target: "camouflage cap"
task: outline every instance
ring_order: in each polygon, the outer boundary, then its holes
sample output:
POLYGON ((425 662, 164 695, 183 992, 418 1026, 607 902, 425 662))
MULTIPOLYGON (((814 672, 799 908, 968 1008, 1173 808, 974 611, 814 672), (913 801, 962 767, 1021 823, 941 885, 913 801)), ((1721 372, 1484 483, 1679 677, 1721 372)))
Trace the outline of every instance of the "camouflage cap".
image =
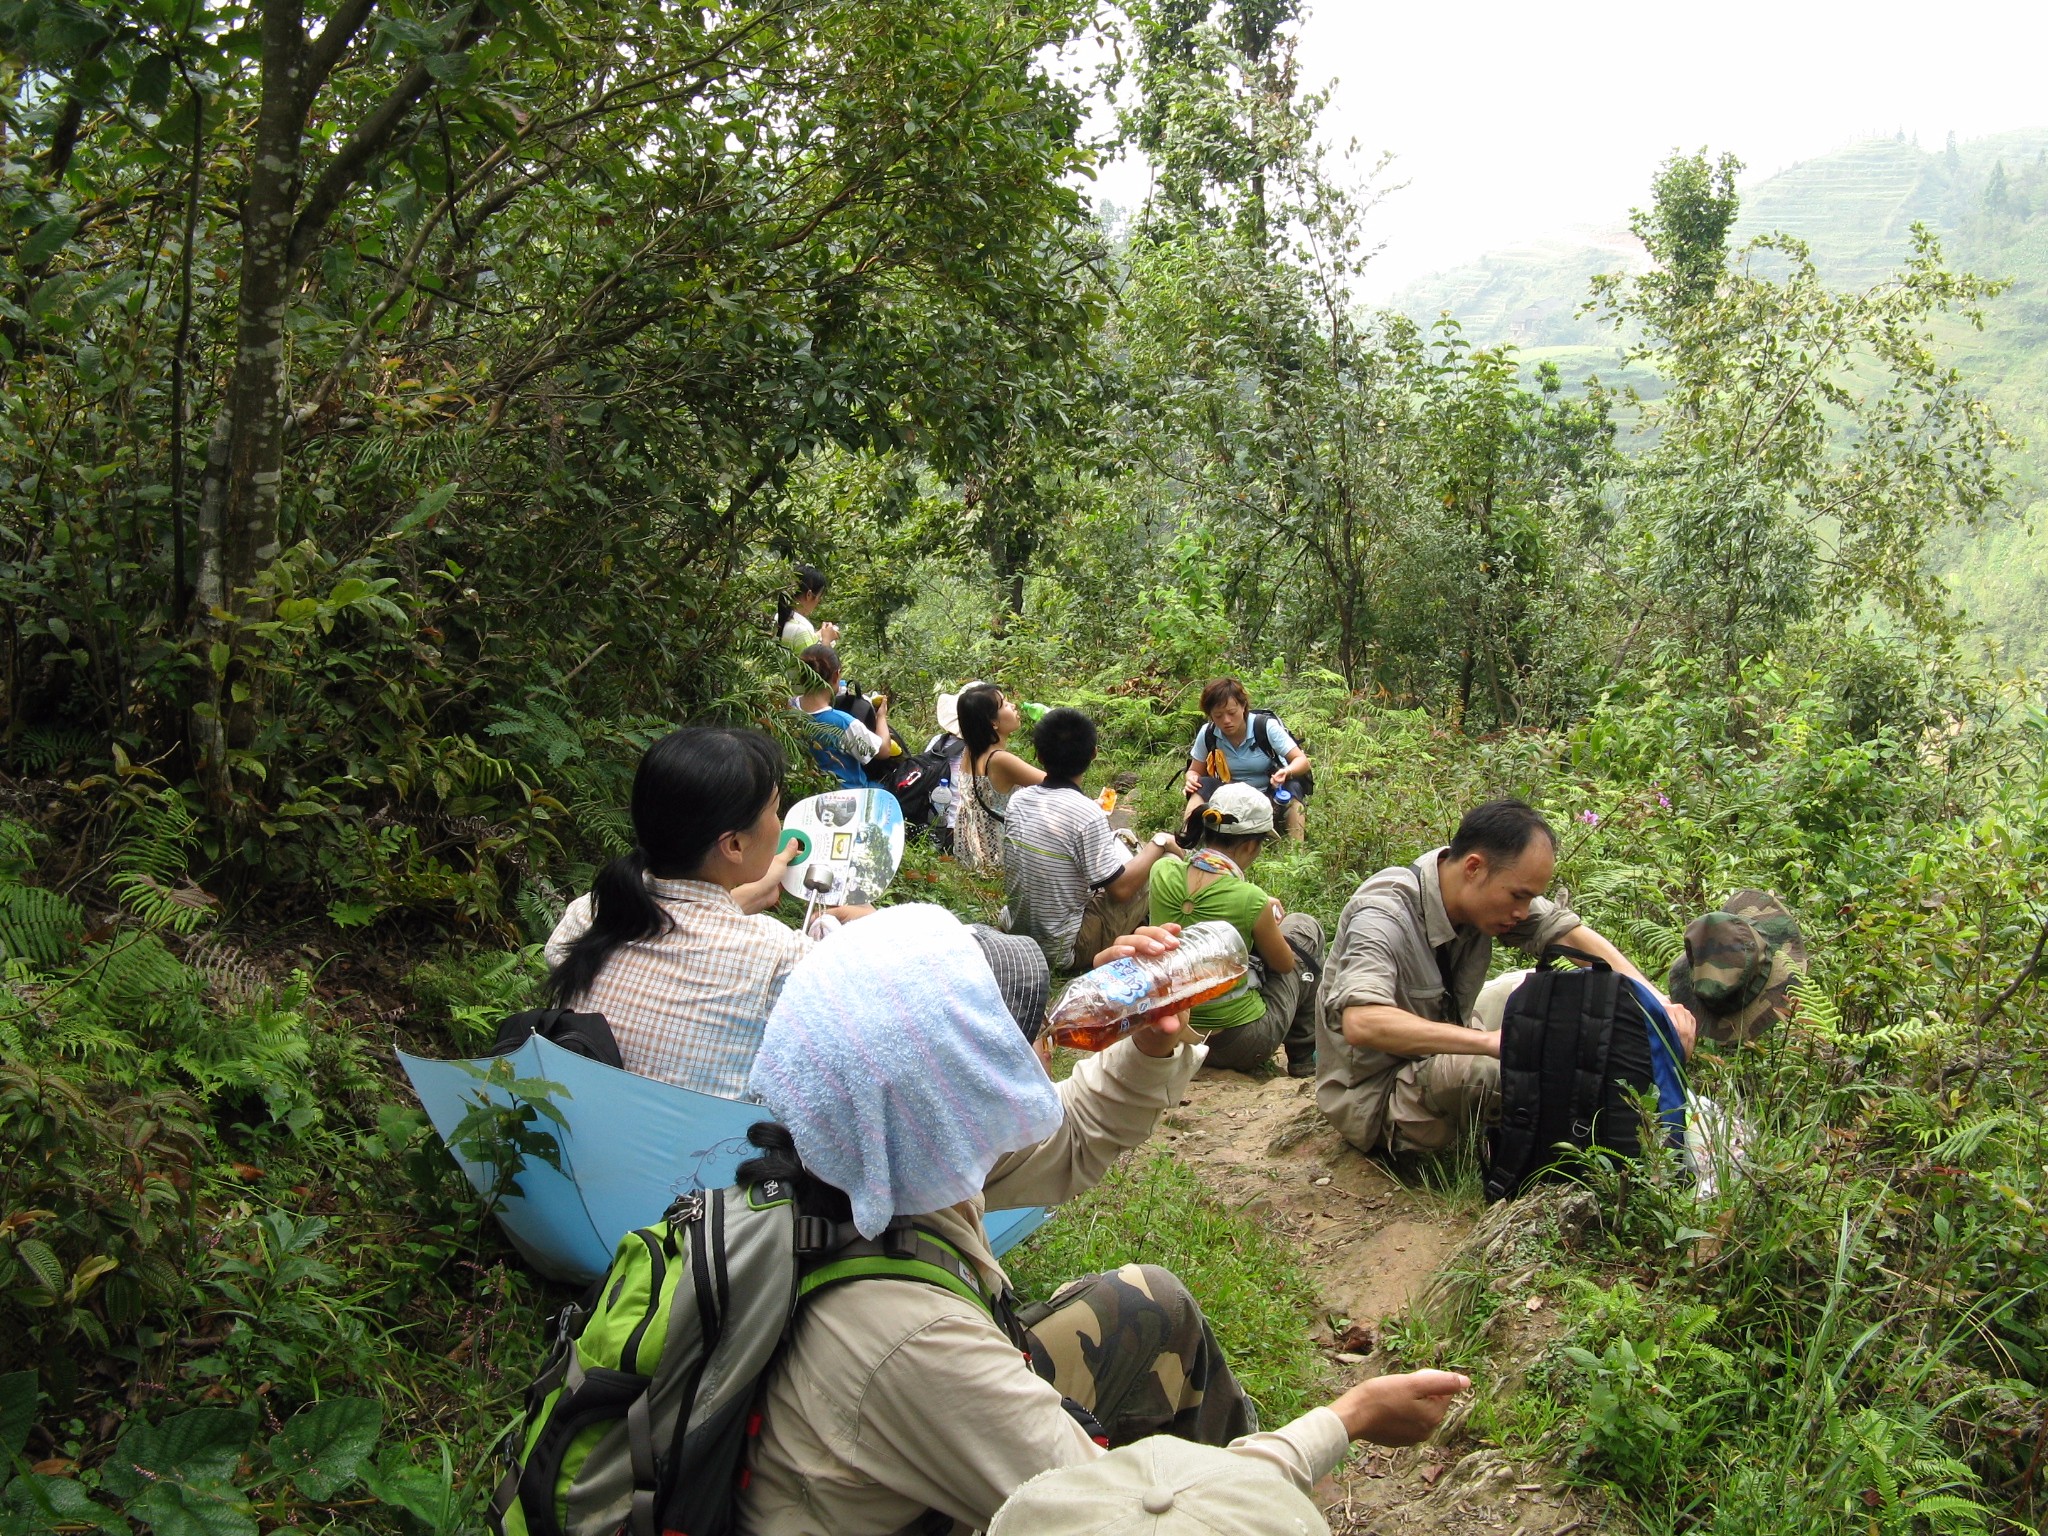
POLYGON ((1703 1036, 1716 1041, 1741 1043, 1762 1034, 1791 1011, 1791 978, 1806 971, 1807 957, 1797 923, 1772 893, 1744 889, 1728 899, 1719 910, 1705 914, 1687 927, 1684 938, 1685 954, 1671 967, 1667 995, 1696 1014, 1703 1036))

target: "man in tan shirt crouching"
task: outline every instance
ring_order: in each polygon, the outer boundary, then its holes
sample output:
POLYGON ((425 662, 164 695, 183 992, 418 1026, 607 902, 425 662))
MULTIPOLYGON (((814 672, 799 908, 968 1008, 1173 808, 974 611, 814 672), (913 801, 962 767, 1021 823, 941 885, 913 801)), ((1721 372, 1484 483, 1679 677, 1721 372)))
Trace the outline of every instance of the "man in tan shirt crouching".
MULTIPOLYGON (((1364 882, 1344 908, 1326 966, 1317 1032, 1317 1104, 1338 1130, 1362 1151, 1438 1152, 1454 1145, 1465 1126, 1498 1112, 1499 1036, 1467 1024, 1486 978, 1496 938, 1537 957, 1551 944, 1568 945, 1642 980, 1642 972, 1574 913, 1543 896, 1555 873, 1557 836, 1540 814, 1519 799, 1484 802, 1466 814, 1449 845, 1425 854, 1412 865, 1384 869, 1364 882)), ((1687 1008, 1665 1001, 1685 1052, 1692 1048, 1697 1025, 1687 1008)))

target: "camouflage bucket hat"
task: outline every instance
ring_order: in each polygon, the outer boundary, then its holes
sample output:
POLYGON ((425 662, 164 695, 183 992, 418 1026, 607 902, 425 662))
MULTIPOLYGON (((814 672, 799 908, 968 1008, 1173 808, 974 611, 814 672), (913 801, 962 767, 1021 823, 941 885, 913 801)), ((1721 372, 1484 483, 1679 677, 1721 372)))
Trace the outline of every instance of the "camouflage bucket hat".
POLYGON ((1766 891, 1746 890, 1736 893, 1719 909, 1693 921, 1684 932, 1684 955, 1671 967, 1667 995, 1695 1013, 1703 1035, 1715 1041, 1740 1043, 1757 1037, 1791 1013, 1791 979, 1807 970, 1807 956, 1796 922, 1778 899, 1766 891))

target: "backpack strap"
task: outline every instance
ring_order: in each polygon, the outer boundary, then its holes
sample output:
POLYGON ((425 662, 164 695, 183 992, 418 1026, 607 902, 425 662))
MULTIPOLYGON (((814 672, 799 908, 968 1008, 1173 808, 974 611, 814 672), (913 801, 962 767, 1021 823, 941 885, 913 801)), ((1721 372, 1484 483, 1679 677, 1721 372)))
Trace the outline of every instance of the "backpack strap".
MULTIPOLYGON (((999 1298, 988 1293, 977 1270, 952 1244, 931 1231, 899 1219, 875 1239, 862 1238, 849 1224, 816 1223, 818 1227, 830 1226, 853 1235, 824 1249, 828 1257, 806 1272, 799 1284, 799 1298, 806 1298, 827 1287, 861 1278, 900 1278, 935 1285, 963 1298, 995 1319, 999 1298)), ((804 1232, 800 1227, 799 1252, 805 1251, 804 1232)))
POLYGON ((1503 1020, 1500 1041, 1500 1070, 1503 1113, 1484 1183, 1484 1197, 1490 1204, 1514 1195, 1536 1153, 1542 1089, 1543 1039, 1558 976, 1540 968, 1514 994, 1503 1020), (1513 1006, 1527 999, 1523 1008, 1513 1006))
POLYGON ((1270 732, 1271 725, 1275 718, 1270 711, 1254 710, 1251 714, 1251 734, 1254 742, 1276 767, 1282 766, 1286 760, 1274 748, 1270 732))
POLYGON ((1582 1149, 1593 1144, 1597 1118, 1604 1102, 1607 1072, 1611 1053, 1620 977, 1603 965, 1597 971, 1575 978, 1582 988, 1576 1038, 1577 1058, 1571 1093, 1569 1127, 1571 1144, 1582 1149))

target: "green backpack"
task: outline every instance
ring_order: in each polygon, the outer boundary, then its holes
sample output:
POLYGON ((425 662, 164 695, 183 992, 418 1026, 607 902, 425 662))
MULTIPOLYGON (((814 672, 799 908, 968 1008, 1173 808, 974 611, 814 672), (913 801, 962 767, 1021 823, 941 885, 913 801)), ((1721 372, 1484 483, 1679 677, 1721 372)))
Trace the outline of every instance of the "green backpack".
POLYGON ((657 1223, 621 1239, 608 1272, 582 1304, 566 1308, 557 1321, 555 1344, 528 1394, 525 1413, 502 1447, 509 1468, 492 1502, 492 1528, 507 1536, 731 1536, 748 1440, 761 1429, 756 1404, 763 1379, 804 1298, 835 1283, 878 1276, 938 1285, 975 1303, 1018 1338, 1006 1296, 989 1297, 973 1265, 944 1239, 900 1219, 876 1239, 862 1239, 852 1226, 801 1213, 790 1183, 766 1181, 682 1196, 657 1223))

